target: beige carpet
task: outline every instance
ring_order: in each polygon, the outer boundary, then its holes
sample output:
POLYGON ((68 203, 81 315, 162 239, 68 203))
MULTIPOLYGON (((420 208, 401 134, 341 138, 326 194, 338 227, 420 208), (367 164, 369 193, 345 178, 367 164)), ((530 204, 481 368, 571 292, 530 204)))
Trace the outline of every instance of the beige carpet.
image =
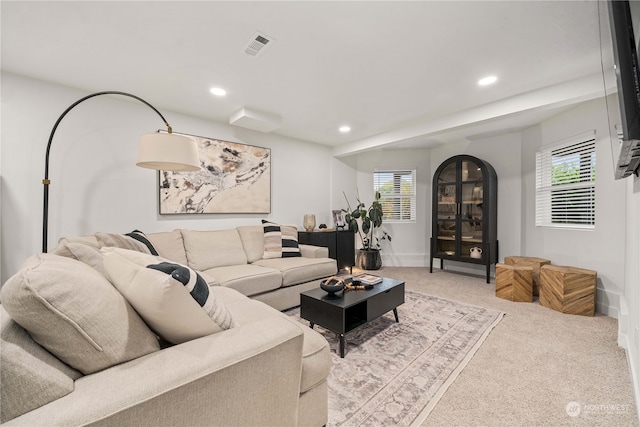
MULTIPOLYGON (((494 327, 502 319, 503 313, 413 291, 406 291, 404 304, 398 307, 399 323, 395 322, 393 314, 389 313, 346 334, 346 358, 339 358, 337 338, 335 334, 316 325, 316 330, 324 334, 331 346, 332 364, 328 380, 329 390, 329 426, 359 426, 416 425, 423 421, 452 382, 466 365, 494 327)), ((299 308, 286 312, 299 320, 299 308)))
POLYGON ((515 303, 495 297, 495 283, 487 284, 485 278, 445 272, 436 269, 432 275, 427 268, 383 267, 378 274, 405 280, 407 289, 504 312, 506 316, 492 331, 465 368, 451 385, 422 425, 431 426, 638 426, 638 414, 631 384, 625 351, 617 345, 617 320, 601 315, 589 317, 562 314, 534 303, 515 303))

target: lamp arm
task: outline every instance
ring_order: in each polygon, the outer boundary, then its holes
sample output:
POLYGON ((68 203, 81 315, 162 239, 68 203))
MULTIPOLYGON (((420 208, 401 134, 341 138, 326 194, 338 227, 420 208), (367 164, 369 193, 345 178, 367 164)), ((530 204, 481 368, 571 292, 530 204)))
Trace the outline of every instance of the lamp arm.
POLYGON ((44 178, 42 181, 44 187, 43 208, 43 231, 42 250, 45 254, 47 250, 48 210, 48 192, 50 181, 48 178, 49 172, 49 158, 52 141, 58 126, 64 117, 74 108, 79 104, 91 98, 102 95, 120 95, 133 98, 141 102, 146 105, 158 114, 167 128, 167 133, 172 133, 172 128, 162 114, 158 110, 145 100, 137 96, 125 92, 115 91, 102 91, 85 96, 72 104, 62 113, 55 123, 49 137, 46 150, 45 161, 45 169, 44 178))

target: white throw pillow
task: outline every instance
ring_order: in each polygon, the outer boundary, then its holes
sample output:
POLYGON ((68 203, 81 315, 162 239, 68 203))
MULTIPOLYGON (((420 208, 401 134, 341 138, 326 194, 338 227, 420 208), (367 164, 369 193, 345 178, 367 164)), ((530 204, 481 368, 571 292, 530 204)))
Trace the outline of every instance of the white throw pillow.
POLYGON ((206 283, 195 271, 184 266, 178 265, 189 271, 189 276, 196 279, 184 284, 177 279, 184 270, 175 275, 168 274, 155 268, 148 268, 149 265, 157 265, 164 262, 177 265, 161 258, 137 252, 114 248, 103 248, 105 270, 116 288, 120 291, 146 322, 158 335, 170 343, 177 344, 208 335, 233 327, 233 321, 228 311, 220 302, 215 300, 206 283), (189 292, 192 286, 198 286, 197 299, 189 292))

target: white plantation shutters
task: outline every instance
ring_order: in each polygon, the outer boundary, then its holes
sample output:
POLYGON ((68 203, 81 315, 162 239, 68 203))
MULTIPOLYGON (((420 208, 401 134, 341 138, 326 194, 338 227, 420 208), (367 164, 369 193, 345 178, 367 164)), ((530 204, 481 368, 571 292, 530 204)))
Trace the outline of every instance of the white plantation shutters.
POLYGON ((374 171, 374 191, 380 192, 381 196, 380 203, 382 204, 384 216, 383 217, 384 221, 403 222, 413 222, 416 218, 416 174, 415 170, 394 170, 390 171, 374 171))
POLYGON ((582 228, 591 229, 595 228, 595 166, 596 162, 595 145, 595 132, 590 132, 557 145, 544 149, 536 154, 536 226, 545 226, 563 228, 582 228))

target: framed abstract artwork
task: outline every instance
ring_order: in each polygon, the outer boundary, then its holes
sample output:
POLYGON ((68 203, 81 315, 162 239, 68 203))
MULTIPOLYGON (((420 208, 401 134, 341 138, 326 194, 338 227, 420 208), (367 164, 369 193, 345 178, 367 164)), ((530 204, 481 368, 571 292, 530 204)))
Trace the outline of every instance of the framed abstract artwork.
POLYGON ((254 213, 271 213, 271 149, 210 138, 182 134, 178 134, 197 141, 201 166, 201 171, 189 172, 159 171, 159 213, 163 215, 168 214, 254 213))

